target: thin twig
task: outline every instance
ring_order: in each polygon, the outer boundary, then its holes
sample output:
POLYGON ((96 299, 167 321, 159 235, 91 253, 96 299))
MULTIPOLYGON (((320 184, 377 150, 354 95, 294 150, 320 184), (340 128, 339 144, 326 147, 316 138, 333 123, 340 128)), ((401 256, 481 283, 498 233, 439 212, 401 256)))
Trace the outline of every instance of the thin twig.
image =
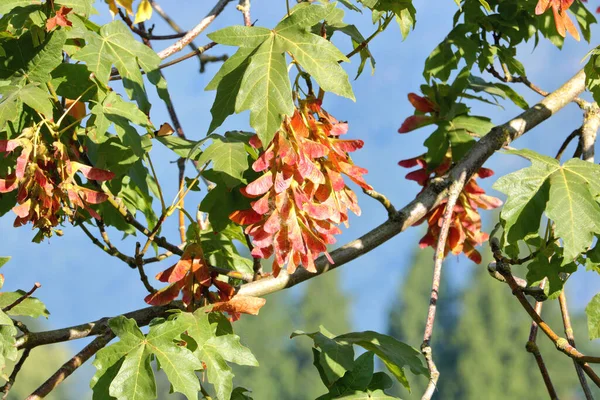
POLYGON ((136 242, 135 254, 136 266, 140 276, 140 279, 147 290, 151 294, 156 292, 156 289, 150 284, 147 276, 144 269, 144 265, 142 257, 143 255, 140 250, 140 243, 136 242))
MULTIPOLYGON (((497 72, 493 66, 489 66, 486 71, 495 77, 503 82, 508 83, 522 83, 530 89, 535 92, 544 97, 548 96, 550 93, 542 89, 536 85, 531 82, 526 76, 520 76, 514 77, 511 75, 502 76, 499 72, 497 72)), ((572 101, 576 103, 579 107, 583 109, 588 106, 590 103, 578 97, 574 97, 572 101)))
MULTIPOLYGON (((544 291, 538 286, 532 286, 534 287, 527 286, 527 281, 519 277, 513 275, 513 278, 517 284, 524 294, 531 296, 537 301, 543 301, 547 300, 547 296, 544 291)), ((488 265, 488 273, 495 279, 501 282, 506 283, 505 279, 497 270, 495 261, 488 265)))
MULTIPOLYGON (((564 290, 559 294, 559 304, 561 312, 565 334, 571 346, 576 347, 573 328, 572 327, 569 313, 567 303, 566 296, 564 290)), ((573 359, 574 366, 580 383, 583 391, 587 400, 593 400, 593 396, 590 388, 588 384, 583 370, 581 366, 573 359)))
POLYGON ((138 35, 143 39, 148 40, 165 40, 180 39, 188 33, 186 32, 179 32, 175 34, 163 35, 155 35, 151 34, 145 30, 140 29, 135 27, 133 22, 130 17, 119 8, 118 9, 118 13, 121 18, 128 26, 132 31, 138 35))
POLYGON ((206 29, 223 10, 225 7, 231 0, 219 0, 217 3, 201 22, 192 29, 182 38, 174 44, 159 52, 158 55, 162 60, 182 50, 186 46, 190 44, 198 35, 206 29))
POLYGON ((396 214, 397 211, 386 196, 374 190, 373 189, 369 190, 363 188, 363 193, 376 200, 381 203, 388 213, 388 216, 391 217, 396 214))
MULTIPOLYGON (((253 270, 254 274, 253 281, 258 279, 261 277, 263 272, 262 267, 261 261, 259 257, 253 256, 253 270)), ((248 234, 244 233, 246 243, 250 252, 254 251, 253 250, 253 246, 250 238, 248 234)))
POLYGON ((450 189, 443 217, 434 257, 434 268, 431 293, 424 335, 421 350, 426 360, 430 375, 429 382, 425 392, 422 397, 422 400, 430 400, 435 391, 437 382, 440 374, 435 364, 430 343, 433 332, 439 294, 439 290, 441 279, 441 272, 444 258, 446 254, 447 238, 450 226, 453 220, 452 217, 457 200, 466 182, 466 171, 463 171, 458 180, 453 183, 450 189))
POLYGON ((32 288, 26 293, 21 296, 12 303, 2 309, 2 311, 6 313, 8 311, 12 309, 22 302, 26 299, 30 297, 37 289, 41 287, 41 284, 37 281, 32 288))
POLYGON ((47 380, 34 391, 26 400, 35 400, 44 398, 79 367, 101 349, 107 345, 115 336, 111 331, 101 336, 99 336, 68 361, 47 380))
MULTIPOLYGON (((195 50, 185 55, 178 58, 162 64, 158 66, 158 71, 168 67, 179 63, 195 56, 203 54, 206 51, 217 45, 217 42, 211 42, 206 45, 195 50)), ((226 61, 229 57, 226 55, 222 55, 220 56, 215 56, 207 57, 203 58, 203 63, 205 64, 209 62, 217 62, 226 61)), ((116 68, 111 68, 111 74, 109 80, 112 81, 121 80, 122 78, 116 68)), ((146 74, 146 71, 140 70, 140 74, 146 74)))
POLYGON ((559 162, 564 152, 572 140, 576 137, 580 135, 581 135, 582 130, 581 126, 580 128, 574 130, 565 140, 562 144, 557 153, 555 157, 559 162))
MULTIPOLYGON (((153 0, 150 0, 151 5, 156 12, 167 22, 175 32, 180 33, 184 32, 182 28, 173 20, 167 15, 160 5, 153 0)), ((200 63, 200 67, 199 72, 202 73, 204 72, 205 64, 205 56, 200 53, 197 53, 198 49, 194 43, 190 42, 188 45, 197 56, 200 63)))
POLYGON ((3 393, 2 400, 6 400, 9 396, 9 392, 14 384, 15 381, 18 374, 22 368, 25 362, 30 355, 31 349, 25 349, 19 360, 15 365, 8 380, 5 385, 0 388, 0 392, 3 393))
MULTIPOLYGON (((546 366, 536 341, 537 339, 538 326, 535 321, 532 321, 529 337, 526 346, 527 351, 533 354, 541 374, 549 395, 551 399, 559 399, 555 389, 546 366)), ((541 315, 542 308, 544 303, 540 301, 536 301, 535 306, 535 310, 538 315, 541 315)), ((547 283, 547 279, 545 279, 539 284, 539 288, 543 291, 545 286, 547 283)))
MULTIPOLYGON (((185 202, 184 198, 181 198, 178 204, 179 211, 178 216, 178 222, 180 238, 181 242, 186 242, 186 235, 185 212, 184 210, 185 202)), ((178 173, 179 191, 183 191, 185 184, 185 158, 179 158, 177 162, 178 168, 178 173)), ((185 134, 184 136, 182 130, 180 137, 185 138, 185 134)))
POLYGON ((350 52, 346 54, 346 58, 350 58, 361 51, 368 46, 371 41, 380 33, 386 29, 386 28, 393 19, 390 15, 384 22, 385 23, 379 25, 377 29, 366 39, 350 52))
MULTIPOLYGON (((131 213, 120 199, 116 197, 109 191, 103 187, 102 188, 103 192, 109 196, 107 200, 121 215, 125 220, 127 222, 143 234, 148 237, 153 233, 137 220, 131 213)), ((164 237, 158 236, 157 237, 155 232, 152 239, 157 245, 173 253, 181 256, 184 252, 175 245, 170 243, 164 237)))
POLYGON ((135 268, 135 262, 134 258, 126 255, 122 253, 108 242, 109 243, 104 244, 97 239, 87 228, 82 222, 78 225, 90 240, 97 246, 108 254, 118 258, 129 265, 131 268, 135 268))

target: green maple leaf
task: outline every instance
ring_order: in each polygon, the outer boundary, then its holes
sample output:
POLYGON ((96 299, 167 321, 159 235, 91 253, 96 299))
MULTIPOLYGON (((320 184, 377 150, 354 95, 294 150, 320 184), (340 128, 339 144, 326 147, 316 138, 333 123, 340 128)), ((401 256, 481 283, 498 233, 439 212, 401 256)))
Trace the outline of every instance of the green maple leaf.
POLYGON ((328 16, 334 8, 334 4, 319 6, 301 3, 272 30, 259 27, 244 27, 238 26, 228 27, 208 35, 213 40, 219 43, 241 47, 232 59, 227 61, 205 90, 217 90, 217 95, 212 109, 213 119, 209 131, 211 132, 223 122, 228 115, 250 109, 250 123, 265 145, 271 141, 285 116, 290 116, 294 110, 285 53, 289 52, 294 58, 317 82, 323 89, 354 100, 354 96, 346 72, 339 66, 339 61, 349 61, 344 55, 328 41, 308 31, 311 27, 328 16))
POLYGON ((201 386, 194 371, 202 369, 202 365, 192 352, 183 346, 179 346, 175 341, 190 325, 181 318, 163 321, 151 326, 148 334, 144 335, 137 326, 136 322, 123 316, 110 319, 109 326, 118 337, 119 341, 99 351, 93 364, 98 369, 90 384, 94 392, 94 398, 108 398, 113 397, 130 400, 136 399, 147 400, 156 398, 156 384, 154 374, 150 364, 151 356, 155 357, 160 366, 165 372, 174 391, 184 394, 188 399, 196 399, 201 386))
POLYGON ((41 5, 43 1, 39 0, 3 0, 0 4, 0 14, 7 14, 13 9, 17 7, 24 7, 32 5, 41 5))
POLYGON ((371 331, 365 331, 363 332, 356 332, 338 336, 334 339, 339 343, 362 346, 365 349, 374 353, 382 360, 384 364, 403 386, 410 390, 409 383, 404 372, 404 368, 408 366, 413 374, 421 374, 427 376, 429 371, 423 366, 420 352, 414 348, 406 344, 401 342, 390 336, 371 331))
POLYGON ((0 325, 0 374, 6 366, 7 360, 14 361, 17 359, 17 349, 15 345, 15 337, 17 333, 17 329, 12 325, 12 321, 9 317, 10 324, 4 324, 0 325))
POLYGON ((66 39, 66 34, 64 30, 60 29, 48 34, 46 40, 40 45, 35 47, 31 32, 24 33, 18 40, 10 40, 3 42, 2 46, 7 55, 0 60, 0 80, 22 81, 26 79, 32 82, 44 84, 51 79, 50 73, 63 62, 62 49, 66 39))
POLYGON ((509 151, 509 153, 521 155, 531 161, 531 166, 502 177, 494 184, 494 188, 509 195, 500 215, 504 228, 505 241, 509 244, 513 244, 531 234, 538 233, 542 212, 555 222, 555 232, 557 237, 563 239, 564 251, 563 264, 570 263, 581 253, 585 252, 591 244, 595 233, 600 233, 600 207, 595 199, 600 193, 600 184, 597 179, 600 174, 600 166, 577 159, 571 159, 562 166, 555 159, 541 155, 529 150, 509 151))
POLYGON ((110 92, 101 103, 98 103, 91 108, 93 118, 88 122, 88 126, 94 126, 97 136, 96 142, 100 143, 108 139, 106 132, 113 123, 117 134, 121 139, 123 144, 131 148, 131 149, 137 157, 142 157, 148 144, 143 142, 146 139, 141 137, 134 127, 130 126, 130 122, 142 126, 151 134, 153 127, 145 114, 132 103, 127 102, 114 92, 110 92))
POLYGON ((193 352, 205 364, 208 381, 214 386, 217 398, 221 400, 230 400, 233 389, 233 379, 234 375, 228 362, 249 366, 258 366, 258 362, 249 349, 241 345, 239 336, 229 333, 231 326, 220 329, 219 325, 225 323, 222 319, 215 320, 201 308, 192 313, 184 313, 179 318, 184 319, 189 325, 187 333, 194 341, 196 346, 193 352))
POLYGON ((249 168, 248 155, 245 149, 246 142, 237 137, 228 133, 224 137, 216 134, 208 136, 212 141, 211 145, 204 150, 198 160, 199 165, 203 165, 208 162, 212 162, 212 169, 217 172, 220 172, 227 186, 231 188, 245 182, 243 175, 245 171, 249 168))
POLYGON ((590 340, 600 338, 600 294, 596 294, 588 304, 585 310, 587 316, 588 322, 588 331, 590 340))
POLYGON ((315 364, 318 368, 324 382, 328 386, 339 379, 343 377, 346 372, 352 370, 354 363, 354 351, 352 345, 345 343, 340 343, 335 340, 334 335, 321 326, 319 332, 307 333, 300 331, 296 331, 292 333, 291 338, 304 335, 310 337, 314 342, 314 346, 320 350, 318 360, 315 353, 315 364))
MULTIPOLYGON (((28 297, 20 303, 9 310, 7 314, 15 316, 28 316, 33 318, 37 318, 43 316, 47 318, 50 314, 43 302, 35 297, 28 297)), ((24 296, 25 292, 21 290, 14 292, 4 292, 0 293, 0 308, 4 308, 13 303, 18 299, 24 296)))
MULTIPOLYGON (((144 87, 143 77, 140 68, 147 73, 148 79, 160 89, 159 93, 164 89, 165 84, 158 70, 160 59, 155 52, 134 38, 129 29, 121 21, 114 21, 103 26, 98 34, 92 31, 87 31, 85 37, 86 45, 72 56, 75 59, 85 62, 89 70, 94 73, 100 82, 107 84, 110 76, 112 65, 116 67, 123 79, 123 84, 129 97, 137 102, 142 111, 148 112, 150 107, 144 87)), ((161 98, 165 95, 161 93, 161 98)))
POLYGON ((11 122, 17 119, 21 112, 23 103, 27 105, 44 116, 51 118, 53 109, 49 93, 34 84, 29 84, 23 87, 13 86, 4 86, 0 87, 0 94, 2 98, 0 101, 0 129, 1 131, 7 122, 11 122))
POLYGON ((565 265, 563 258, 555 254, 550 260, 548 255, 542 252, 530 263, 528 265, 527 281, 529 286, 538 285, 544 278, 548 278, 548 284, 544 290, 549 299, 557 299, 563 288, 565 282, 562 278, 560 274, 576 272, 577 266, 574 262, 569 263, 565 265))

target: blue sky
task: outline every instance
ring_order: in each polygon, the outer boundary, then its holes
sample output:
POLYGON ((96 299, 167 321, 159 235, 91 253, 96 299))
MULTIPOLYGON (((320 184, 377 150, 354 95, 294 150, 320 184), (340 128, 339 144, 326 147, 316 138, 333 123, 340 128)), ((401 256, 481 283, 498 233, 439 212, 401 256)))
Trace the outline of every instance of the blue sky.
MULTIPOLYGON (((349 136, 364 139, 365 147, 353 156, 355 163, 368 169, 367 181, 390 198, 399 209, 415 197, 421 187, 403 178, 407 171, 397 166, 397 161, 421 154, 424 150, 422 143, 428 133, 425 129, 404 135, 396 133, 400 123, 414 112, 405 95, 417 91, 423 82, 422 69, 425 58, 449 30, 456 5, 452 0, 425 1, 414 0, 418 12, 416 29, 403 42, 397 25, 392 25, 369 46, 378 63, 372 77, 368 67, 360 78, 353 82, 357 102, 327 94, 324 106, 335 117, 349 122, 349 136)), ((14 257, 3 269, 6 290, 29 289, 36 280, 43 284, 36 294, 45 302, 52 314, 47 326, 57 328, 115 315, 145 306, 143 299, 146 293, 135 271, 99 250, 77 229, 66 227, 64 236, 38 244, 30 243, 34 233, 27 227, 12 229, 13 215, 7 214, 0 222, 0 254, 14 257)), ((413 228, 342 268, 343 288, 354 297, 353 318, 355 330, 385 330, 388 306, 411 259, 411 254, 423 231, 413 228)), ((198 61, 193 58, 164 70, 183 127, 188 138, 195 140, 203 138, 210 122, 210 110, 215 92, 205 92, 204 88, 221 64, 208 64, 206 74, 198 75, 198 61)), ((519 49, 519 58, 525 66, 530 80, 546 90, 554 90, 581 68, 582 57, 594 46, 568 38, 562 52, 543 40, 534 52, 533 45, 526 45, 519 49)), ((517 148, 529 147, 543 153, 554 154, 565 136, 581 124, 581 113, 576 105, 569 105, 549 122, 544 123, 513 144, 517 148)), ((339 238, 339 245, 354 239, 383 222, 387 216, 380 204, 360 194, 362 217, 351 217, 350 226, 339 238)), ((163 7, 184 30, 193 27, 209 10, 213 2, 179 1, 162 2, 163 7)), ((156 142, 151 154, 158 169, 159 179, 169 199, 174 196, 177 184, 175 156, 156 142)), ((573 306, 582 309, 596 292, 600 279, 595 273, 577 273, 566 289, 574 297, 573 306)), ((272 27, 285 13, 285 2, 257 1, 252 4, 252 20, 259 26, 272 27)), ((199 47, 209 42, 205 34, 232 24, 241 24, 242 18, 233 1, 218 19, 195 42, 199 47)), ((496 154, 486 164, 500 176, 527 165, 513 156, 496 154)), ((505 110, 490 106, 473 106, 475 112, 490 117, 497 125, 518 114, 520 109, 506 102, 505 110)), ((470 270, 470 264, 463 256, 450 258, 444 271, 444 277, 462 282, 470 270)), ((347 21, 356 24, 366 37, 373 29, 369 15, 347 12, 347 21)), ((218 131, 249 129, 247 112, 231 117, 218 131)), ((170 120, 160 101, 156 101, 151 113, 152 122, 157 126, 170 120)), ((540 97, 524 87, 514 86, 533 105, 540 97)), ((170 29, 155 15, 155 34, 171 33, 170 29)), ((176 241, 178 236, 174 219, 162 232, 176 241)), ((218 46, 209 51, 212 55, 232 54, 235 48, 218 46)), ((148 267, 150 277, 170 264, 171 260, 148 267)), ((359 61, 353 58, 351 63, 343 65, 352 79, 359 61)), ((126 253, 132 253, 134 240, 129 239, 118 246, 126 253)), ((96 20, 106 22, 107 7, 102 1, 95 6, 105 16, 96 20)), ((344 50, 351 49, 347 38, 339 37, 336 43, 344 50)), ((480 182, 490 193, 502 197, 490 188, 493 178, 480 182)), ((189 196, 187 206, 197 204, 199 197, 189 196)), ((111 231, 113 242, 119 243, 120 235, 111 231)), ((84 342, 71 343, 73 349, 80 349, 84 342)), ((155 51, 169 44, 156 42, 155 51)), ((493 80, 491 76, 484 74, 484 79, 493 80)))

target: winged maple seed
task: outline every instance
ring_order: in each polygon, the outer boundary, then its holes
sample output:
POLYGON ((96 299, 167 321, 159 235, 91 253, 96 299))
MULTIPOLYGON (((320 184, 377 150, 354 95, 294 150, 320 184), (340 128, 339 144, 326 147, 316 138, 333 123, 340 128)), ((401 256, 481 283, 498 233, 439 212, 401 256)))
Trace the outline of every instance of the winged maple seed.
POLYGON ((273 140, 265 148, 256 136, 250 142, 253 147, 265 149, 251 167, 255 172, 264 172, 260 177, 241 190, 244 195, 256 199, 248 210, 235 211, 229 216, 231 220, 241 225, 246 225, 245 232, 252 237, 254 247, 251 255, 261 258, 267 258, 274 254, 273 273, 276 277, 287 263, 287 270, 291 273, 300 265, 312 272, 316 272, 314 261, 322 252, 333 262, 326 251, 326 246, 336 242, 334 235, 342 233, 338 226, 341 222, 347 225, 348 209, 360 216, 356 195, 345 183, 343 174, 365 189, 372 189, 363 179, 366 170, 353 164, 348 154, 362 148, 363 140, 345 140, 338 138, 347 132, 347 123, 340 122, 323 110, 319 100, 311 98, 301 101, 291 118, 286 118, 273 140))
POLYGON ((70 160, 67 147, 60 141, 53 142, 51 146, 47 146, 43 141, 36 139, 37 135, 32 128, 26 128, 18 138, 9 140, 0 140, 0 153, 9 154, 21 150, 12 172, 4 178, 0 178, 0 193, 7 193, 17 190, 17 204, 13 209, 17 217, 14 222, 14 226, 20 226, 30 222, 38 229, 43 236, 50 237, 54 228, 66 218, 73 220, 79 208, 84 208, 92 217, 101 218, 89 205, 93 204, 99 204, 107 199, 106 194, 89 189, 80 185, 75 177, 78 171, 88 180, 103 181, 112 179, 115 175, 111 172, 92 167, 70 160))
POLYGON ((176 299, 181 291, 183 295, 182 300, 186 306, 194 305, 204 299, 212 304, 212 310, 228 312, 231 316, 232 321, 239 319, 241 313, 256 315, 261 307, 265 304, 266 300, 261 298, 235 295, 235 288, 227 283, 218 279, 218 274, 210 271, 209 266, 205 259, 201 245, 197 243, 190 243, 185 249, 181 258, 177 263, 156 275, 156 279, 169 285, 147 296, 144 301, 151 305, 164 305, 176 299), (216 288, 217 292, 207 291, 212 285, 216 288))
POLYGON ((535 9, 536 15, 540 15, 547 11, 550 8, 552 8, 556 28, 559 34, 563 37, 565 37, 567 32, 570 33, 578 42, 580 39, 580 35, 572 21, 568 15, 567 11, 574 1, 575 0, 539 0, 535 9))

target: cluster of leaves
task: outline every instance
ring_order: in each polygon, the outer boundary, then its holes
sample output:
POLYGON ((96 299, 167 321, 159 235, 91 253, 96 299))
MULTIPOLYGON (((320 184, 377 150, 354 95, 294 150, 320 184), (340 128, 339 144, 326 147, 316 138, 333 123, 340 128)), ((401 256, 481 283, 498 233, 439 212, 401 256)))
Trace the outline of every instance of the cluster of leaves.
MULTIPOLYGON (((183 312, 176 312, 167 319, 156 319, 151 322, 149 332, 144 335, 134 320, 121 316, 111 319, 109 325, 114 334, 119 338, 117 342, 99 351, 93 363, 97 370, 90 384, 95 398, 144 399, 152 400, 157 397, 155 373, 152 364, 155 360, 157 369, 162 369, 169 379, 173 392, 182 393, 188 399, 197 399, 201 388, 199 378, 196 373, 201 371, 206 378, 213 386, 218 400, 228 400, 232 397, 234 375, 228 363, 250 366, 258 366, 258 362, 249 349, 241 345, 239 336, 235 335, 229 321, 220 313, 200 308, 193 313, 183 312)), ((244 392, 238 388, 235 392, 244 392)))
MULTIPOLYGON (((8 376, 4 371, 8 361, 15 361, 18 354, 15 344, 15 337, 17 334, 17 329, 13 320, 11 317, 25 316, 33 318, 38 318, 42 316, 48 318, 49 312, 41 301, 34 297, 28 297, 21 299, 27 294, 23 291, 19 290, 14 292, 0 292, 0 377, 5 380, 8 380, 8 376), (5 311, 6 308, 12 305, 19 300, 21 301, 5 311)), ((11 257, 0 257, 0 267, 7 263, 11 257)), ((4 285, 5 280, 3 274, 0 274, 0 290, 4 285)))
POLYGON ((285 121, 272 142, 265 146, 257 139, 251 142, 256 148, 265 147, 260 156, 252 165, 253 171, 264 173, 242 190, 244 195, 258 199, 252 202, 251 209, 233 212, 230 216, 231 220, 241 225, 248 225, 244 231, 253 238, 253 257, 268 258, 274 255, 273 272, 276 277, 286 264, 288 272, 292 273, 301 263, 308 271, 316 272, 314 260, 327 249, 327 245, 335 243, 334 235, 341 233, 337 225, 348 221, 348 209, 360 215, 355 193, 344 183, 343 174, 365 189, 372 189, 361 176, 367 171, 354 165, 347 154, 361 148, 364 143, 360 140, 343 140, 338 137, 347 132, 347 124, 339 122, 322 109, 319 100, 309 99, 301 102, 293 117, 285 121))
POLYGON ((317 398, 321 400, 340 399, 396 399, 384 392, 394 384, 388 374, 384 372, 374 372, 374 357, 377 356, 383 363, 391 374, 405 387, 410 390, 410 386, 404 370, 407 366, 413 374, 428 376, 428 371, 422 363, 420 352, 416 349, 399 341, 392 337, 371 331, 349 333, 338 336, 333 335, 321 326, 319 332, 307 333, 297 330, 290 337, 306 336, 312 339, 314 343, 313 351, 314 365, 317 369, 322 380, 329 392, 317 398), (367 351, 354 360, 354 345, 364 348, 367 351))
POLYGON ((590 25, 596 22, 594 15, 586 9, 580 1, 544 0, 532 0, 491 0, 487 1, 471 0, 462 0, 460 4, 460 8, 454 16, 454 27, 440 44, 435 48, 426 61, 424 75, 428 81, 434 78, 443 81, 448 80, 452 71, 458 69, 461 62, 470 70, 476 65, 481 72, 494 66, 496 61, 504 65, 510 74, 526 77, 525 68, 516 57, 517 45, 533 39, 537 45, 541 36, 546 38, 558 47, 562 47, 564 40, 566 24, 570 23, 569 32, 579 38, 577 31, 568 18, 566 4, 570 6, 568 11, 574 14, 584 39, 589 42, 590 38, 590 25), (544 11, 550 6, 555 10, 558 4, 558 15, 554 25, 551 14, 544 11))
POLYGON ((536 256, 528 266, 529 271, 527 278, 530 283, 538 282, 547 277, 549 282, 546 290, 551 297, 557 297, 562 289, 566 277, 577 269, 577 264, 586 265, 590 268, 597 268, 597 249, 589 250, 596 235, 600 234, 600 207, 598 200, 600 189, 598 178, 600 171, 600 165, 576 159, 570 159, 562 165, 555 159, 528 150, 508 151, 525 158, 531 162, 531 166, 502 177, 495 182, 494 188, 506 194, 508 198, 500 214, 500 220, 502 229, 501 242, 504 251, 509 257, 519 258, 519 243, 525 243, 536 256), (545 237, 540 237, 539 232, 543 214, 555 225, 553 229, 547 229, 545 237), (560 238, 561 246, 554 242, 560 238))

